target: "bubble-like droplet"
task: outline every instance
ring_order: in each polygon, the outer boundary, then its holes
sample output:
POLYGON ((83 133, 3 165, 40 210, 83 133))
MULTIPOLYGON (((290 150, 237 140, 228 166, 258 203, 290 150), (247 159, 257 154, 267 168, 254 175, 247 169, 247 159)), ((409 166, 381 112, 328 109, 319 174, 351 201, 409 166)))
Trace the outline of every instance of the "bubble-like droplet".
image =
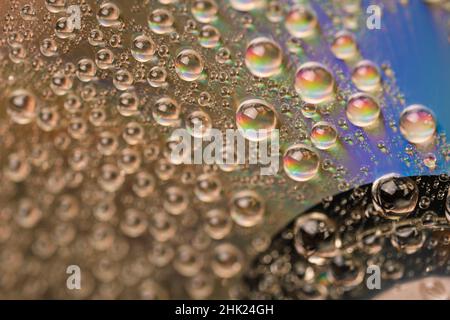
POLYGON ((115 4, 111 2, 106 2, 102 4, 101 4, 99 9, 97 13, 97 19, 100 25, 104 26, 105 27, 113 27, 119 25, 120 23, 119 19, 120 15, 120 11, 119 7, 115 4))
POLYGON ((351 59, 355 57, 358 53, 358 49, 355 37, 352 33, 344 30, 337 33, 334 38, 331 48, 332 51, 335 56, 340 59, 345 60, 351 59))
POLYGON ((76 74, 79 80, 83 82, 87 82, 91 81, 94 77, 96 73, 96 66, 94 62, 90 59, 81 59, 79 62, 78 60, 76 74))
POLYGON ((184 49, 176 56, 175 61, 175 70, 177 74, 182 80, 189 81, 194 81, 198 79, 201 75, 204 67, 204 62, 202 57, 195 51, 191 49, 184 49))
POLYGON ((74 25, 70 23, 69 24, 68 17, 62 17, 57 20, 55 27, 55 33, 58 38, 63 39, 73 38, 75 36, 74 31, 74 25))
POLYGON ((170 186, 165 190, 164 197, 164 201, 163 205, 165 210, 170 213, 174 215, 178 215, 184 212, 188 207, 189 203, 189 199, 187 193, 182 189, 176 186, 170 186))
POLYGON ((132 39, 131 52, 134 58, 139 62, 146 62, 151 60, 154 55, 156 49, 156 45, 152 38, 146 35, 139 35, 135 37, 132 39))
POLYGON ((130 71, 129 71, 125 69, 120 69, 114 74, 113 79, 113 83, 115 87, 119 90, 123 91, 129 89, 132 85, 134 81, 134 78, 130 71))
POLYGON ((300 182, 309 180, 316 176, 319 169, 320 161, 319 155, 312 148, 302 144, 296 144, 289 147, 285 152, 283 156, 283 165, 285 173, 292 179, 300 182))
POLYGON ((159 124, 163 126, 175 126, 179 123, 179 119, 181 110, 180 105, 173 99, 169 97, 162 97, 156 101, 152 109, 152 115, 155 121, 159 124))
POLYGON ((313 212, 300 216, 296 221, 294 227, 294 244, 297 252, 311 261, 309 262, 320 264, 324 258, 331 257, 335 254, 337 236, 336 231, 337 227, 334 221, 326 216, 325 214, 318 212, 313 212))
POLYGON ((325 121, 322 121, 317 123, 312 127, 310 135, 311 140, 315 147, 322 150, 328 149, 332 147, 336 143, 337 137, 337 133, 336 129, 332 124, 325 121))
POLYGON ((401 177, 397 174, 388 174, 381 177, 374 182, 372 186, 372 198, 374 206, 385 218, 392 220, 397 220, 408 216, 415 208, 417 204, 419 196, 418 188, 414 180, 408 177, 401 177))
POLYGON ((379 89, 381 85, 381 79, 380 72, 376 64, 368 60, 364 60, 359 62, 354 68, 352 72, 352 80, 355 85, 359 90, 367 92, 371 92, 375 91, 379 89))
POLYGON ((31 167, 25 153, 10 153, 7 158, 7 162, 4 168, 4 176, 10 180, 16 182, 24 181, 28 176, 31 170, 31 167))
POLYGON ((67 0, 45 0, 45 6, 49 12, 54 13, 58 13, 66 10, 66 8, 67 0))
POLYGON ((152 12, 148 18, 148 23, 149 27, 154 33, 159 34, 166 34, 171 32, 174 30, 173 26, 174 22, 174 18, 171 12, 165 9, 157 9, 153 11, 152 12))
POLYGON ((177 228, 176 222, 173 217, 164 212, 158 212, 153 214, 150 220, 149 229, 150 233, 156 240, 160 242, 164 242, 170 240, 176 234, 177 228))
POLYGON ((127 209, 125 212, 121 222, 120 223, 120 227, 123 233, 127 236, 132 238, 136 238, 144 234, 147 229, 148 225, 148 221, 146 215, 142 212, 135 209, 127 209))
POLYGON ((201 28, 201 29, 199 33, 199 37, 198 37, 200 45, 205 48, 212 48, 216 47, 219 43, 221 35, 219 30, 215 27, 210 25, 206 25, 201 28))
POLYGON ((241 134, 247 139, 251 141, 260 141, 268 138, 277 125, 277 119, 275 111, 273 107, 265 101, 260 99, 250 99, 242 102, 239 106, 236 113, 236 124, 241 134))
POLYGON ((334 86, 335 84, 333 76, 329 70, 322 64, 315 62, 307 62, 298 69, 295 76, 295 90, 305 102, 315 104, 326 102, 332 99, 334 94, 334 86))
POLYGON ((22 89, 17 89, 12 92, 9 98, 9 102, 8 106, 7 111, 13 121, 19 124, 27 124, 31 122, 36 116, 37 102, 36 98, 30 91, 22 89))
POLYGON ((214 202, 220 199, 221 195, 222 188, 222 184, 220 180, 216 175, 210 174, 201 174, 197 179, 194 191, 195 194, 199 200, 207 203, 214 202))
POLYGON ((250 11, 264 7, 265 4, 265 0, 230 0, 230 4, 232 8, 236 10, 245 12, 250 11))
POLYGON ((48 132, 53 130, 54 129, 55 129, 59 122, 60 117, 58 111, 57 113, 57 108, 53 107, 46 106, 41 108, 40 108, 38 113, 36 122, 41 129, 48 132))
POLYGON ((218 240, 222 239, 227 236, 230 232, 232 228, 232 221, 229 214, 225 210, 221 209, 212 209, 206 213, 206 220, 204 226, 206 233, 212 238, 218 240))
POLYGON ((151 86, 156 88, 165 86, 167 84, 166 80, 167 76, 167 72, 165 68, 160 66, 155 66, 150 69, 150 70, 147 76, 147 80, 150 85, 151 86))
POLYGON ((436 129, 436 121, 434 115, 431 110, 426 107, 422 105, 412 105, 403 110, 400 116, 400 131, 405 138, 407 140, 412 143, 417 144, 425 143, 431 141, 435 133, 436 129))
POLYGON ((263 37, 259 37, 251 41, 248 45, 245 54, 245 64, 252 74, 258 77, 270 77, 280 72, 283 57, 281 49, 279 45, 273 41, 267 38, 263 37))
POLYGON ((100 185, 105 191, 110 192, 114 192, 118 190, 122 185, 125 180, 125 177, 123 173, 117 166, 110 164, 106 164, 101 167, 100 171, 100 175, 98 179, 100 185))
POLYGON ((132 116, 138 114, 139 103, 139 99, 136 93, 134 92, 123 92, 119 97, 119 102, 117 108, 120 114, 127 117, 132 116))
POLYGON ((57 52, 58 48, 57 43, 55 39, 47 38, 43 40, 42 41, 40 47, 40 51, 44 56, 48 57, 52 57, 57 55, 59 53, 57 52))
POLYGON ((286 28, 291 35, 298 38, 306 38, 312 36, 315 32, 318 25, 318 21, 316 16, 313 10, 303 5, 299 5, 294 7, 288 12, 285 20, 285 24, 286 28))
POLYGON ((187 277, 191 277, 197 274, 201 269, 204 264, 204 260, 203 256, 189 245, 181 245, 178 249, 174 258, 173 265, 176 271, 182 275, 187 277))
POLYGON ((50 86, 54 93, 61 96, 66 94, 69 92, 73 85, 73 79, 69 75, 65 75, 63 71, 57 71, 52 77, 51 81, 50 86))
POLYGON ((391 237, 391 244, 398 250, 406 253, 407 254, 412 254, 416 252, 421 249, 426 239, 426 237, 423 230, 418 230, 416 226, 412 224, 406 225, 399 225, 395 227, 395 230, 391 237))
POLYGON ((201 110, 191 112, 186 118, 185 121, 185 125, 187 130, 193 137, 200 138, 208 136, 212 127, 212 121, 209 115, 205 112, 201 110))
POLYGON ((42 212, 39 207, 35 204, 33 200, 29 198, 23 198, 19 200, 18 205, 17 211, 14 217, 18 225, 24 228, 32 228, 41 220, 42 216, 42 212))
POLYGON ((187 282, 185 286, 186 290, 191 298, 196 299, 205 299, 209 297, 213 293, 214 289, 214 279, 212 275, 207 273, 200 273, 191 278, 187 280, 187 282))
POLYGON ((114 56, 113 52, 110 49, 104 48, 98 51, 95 56, 95 60, 96 64, 100 69, 105 70, 111 68, 113 65, 114 60, 114 56))
POLYGON ((217 15, 218 11, 218 7, 215 1, 213 0, 195 0, 192 5, 191 8, 191 12, 195 19, 200 22, 203 23, 209 23, 215 19, 217 15))
POLYGON ((348 101, 346 108, 346 114, 349 121, 356 126, 361 127, 368 127, 376 123, 381 113, 379 104, 377 100, 373 97, 367 94, 363 93, 358 93, 351 96, 348 101))
POLYGON ((89 34, 88 39, 89 44, 93 46, 101 46, 105 45, 105 41, 103 32, 101 30, 97 29, 92 29, 89 34))
POLYGON ((240 272, 242 268, 243 256, 241 252, 238 248, 231 244, 227 243, 219 244, 213 251, 213 256, 211 262, 211 267, 213 271, 218 277, 225 278, 230 278, 234 276, 240 272))
POLYGON ((262 222, 264 217, 265 207, 263 200, 258 193, 252 190, 244 190, 238 192, 233 195, 230 201, 230 213, 232 218, 234 222, 240 226, 245 227, 252 227, 262 222))

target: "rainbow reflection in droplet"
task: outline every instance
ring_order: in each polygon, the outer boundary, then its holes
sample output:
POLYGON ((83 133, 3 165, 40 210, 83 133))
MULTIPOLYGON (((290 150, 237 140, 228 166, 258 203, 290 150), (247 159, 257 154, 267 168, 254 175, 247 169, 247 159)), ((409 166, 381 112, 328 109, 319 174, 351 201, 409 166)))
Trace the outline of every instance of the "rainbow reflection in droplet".
POLYGON ((346 108, 346 114, 349 121, 356 126, 361 127, 368 127, 375 124, 380 115, 380 108, 379 104, 376 99, 368 94, 364 93, 358 93, 351 96, 348 101, 346 108))
POLYGON ((295 144, 286 150, 283 156, 283 164, 284 170, 288 177, 296 181, 302 182, 303 181, 307 181, 313 178, 317 173, 319 169, 320 160, 318 154, 311 148, 305 145, 301 144, 295 144))
POLYGON ((213 0, 194 0, 191 9, 192 16, 193 15, 196 20, 202 23, 209 23, 214 20, 216 19, 218 11, 218 7, 215 1, 213 0))
POLYGON ((230 4, 232 8, 236 10, 245 12, 257 9, 264 7, 265 4, 265 0, 230 0, 230 4))
POLYGON ((236 124, 243 137, 251 141, 260 141, 268 138, 277 125, 277 119, 274 108, 265 101, 260 99, 251 99, 244 101, 240 104, 236 113, 236 124))
POLYGON ((334 84, 335 84, 333 76, 329 70, 322 64, 315 62, 309 62, 300 66, 295 75, 295 89, 297 92, 305 102, 315 104, 326 102, 333 98, 334 90, 334 84))
POLYGON ((281 49, 278 44, 273 41, 269 39, 264 37, 260 37, 255 39, 251 41, 247 47, 245 55, 245 63, 247 67, 253 75, 260 77, 269 77, 279 73, 282 62, 282 53, 281 49))
POLYGON ((337 33, 335 37, 331 46, 331 50, 336 57, 340 59, 345 60, 355 57, 358 51, 356 40, 353 34, 349 32, 344 30, 337 33))
POLYGON ((358 63, 355 67, 352 72, 352 80, 355 85, 358 89, 362 91, 371 92, 375 91, 379 89, 381 85, 381 78, 379 70, 375 63, 368 60, 363 60, 358 63))
POLYGON ((432 139, 436 130, 436 121, 434 115, 431 110, 426 107, 422 105, 412 105, 403 110, 400 116, 400 131, 405 138, 410 142, 416 144, 420 144, 428 142, 432 139))
POLYGON ((175 70, 177 74, 182 80, 189 81, 195 81, 200 77, 204 67, 204 62, 202 57, 195 51, 191 49, 185 49, 178 54, 175 59, 175 70))
POLYGON ((324 121, 320 121, 313 126, 310 134, 310 138, 315 147, 322 150, 328 149, 335 145, 337 138, 337 132, 335 127, 331 123, 324 121))
POLYGON ((316 28, 318 24, 317 18, 314 12, 310 8, 300 5, 298 5, 291 9, 288 13, 286 17, 285 24, 286 28, 291 35, 298 38, 306 38, 312 36, 315 32, 316 28))

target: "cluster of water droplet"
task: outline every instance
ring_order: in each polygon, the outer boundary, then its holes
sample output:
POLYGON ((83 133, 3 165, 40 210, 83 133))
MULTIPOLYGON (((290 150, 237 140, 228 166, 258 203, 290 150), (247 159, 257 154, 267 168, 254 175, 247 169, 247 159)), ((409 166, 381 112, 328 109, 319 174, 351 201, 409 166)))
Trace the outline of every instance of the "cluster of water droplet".
MULTIPOLYGON (((145 1, 131 4, 125 1, 80 2, 80 25, 74 22, 67 10, 71 2, 66 0, 46 0, 41 3, 17 1, 12 5, 0 5, 5 12, 0 37, 0 98, 5 107, 0 110, 0 277, 0 297, 115 298, 185 298, 231 297, 249 259, 269 245, 271 233, 288 221, 289 214, 268 207, 284 193, 297 203, 291 210, 306 206, 304 191, 326 189, 330 192, 348 188, 345 165, 332 155, 346 140, 346 119, 338 119, 342 113, 351 124, 369 131, 382 122, 383 92, 382 71, 372 62, 360 59, 356 38, 351 31, 337 31, 326 49, 349 65, 351 89, 341 90, 341 71, 332 61, 306 61, 306 44, 323 37, 316 13, 307 5, 289 6, 285 12, 277 1, 245 0, 145 1), (236 129, 250 142, 267 140, 274 130, 280 129, 282 170, 274 177, 262 178, 246 165, 189 165, 170 155, 177 142, 169 137, 172 130, 183 127, 195 138, 208 137, 211 128, 236 129), (65 288, 66 266, 75 263, 83 270, 83 290, 69 291, 65 288), (266 23, 286 37, 258 33, 266 23)), ((297 225, 296 246, 299 253, 320 263, 334 252, 335 226, 323 213, 314 213, 297 225), (316 239, 323 239, 327 245, 315 246, 316 239)), ((414 105, 405 109, 398 118, 399 131, 411 144, 433 143, 437 123, 431 111, 423 106, 414 105)), ((407 180, 395 185, 406 186, 399 203, 392 203, 386 193, 390 185, 381 183, 378 207, 387 218, 404 215, 407 200, 415 200, 407 180)), ((351 1, 333 4, 333 8, 355 14, 351 1)), ((437 165, 432 155, 426 158, 430 168, 437 165)), ((312 270, 298 267, 308 279, 312 270)), ((335 260, 335 269, 345 265, 345 261, 335 260)), ((322 193, 316 192, 309 201, 318 200, 322 193)), ((402 237, 399 233, 396 241, 402 246, 402 237)))

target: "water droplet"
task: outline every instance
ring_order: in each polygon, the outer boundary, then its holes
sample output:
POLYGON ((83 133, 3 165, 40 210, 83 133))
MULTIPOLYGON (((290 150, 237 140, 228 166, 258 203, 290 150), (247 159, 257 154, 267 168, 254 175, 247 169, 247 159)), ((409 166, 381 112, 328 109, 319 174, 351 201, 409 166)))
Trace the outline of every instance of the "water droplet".
POLYGON ((166 211, 174 215, 178 215, 184 212, 187 208, 189 204, 189 199, 187 193, 182 189, 176 186, 171 186, 166 189, 164 196, 164 201, 163 205, 166 211))
POLYGON ((166 80, 167 76, 167 72, 165 68, 159 66, 155 66, 150 70, 147 76, 147 80, 150 85, 151 86, 156 88, 165 86, 167 84, 166 80))
POLYGON ((175 61, 175 70, 177 74, 182 80, 189 81, 194 81, 198 79, 201 75, 204 67, 204 62, 202 57, 195 51, 191 49, 184 49, 176 56, 175 61))
POLYGON ((436 129, 436 121, 434 115, 431 110, 424 106, 420 105, 412 105, 403 110, 400 116, 400 131, 405 138, 411 143, 420 144, 429 142, 433 137, 435 133, 436 129))
POLYGON ((333 98, 334 90, 334 85, 335 85, 333 76, 329 70, 322 64, 315 62, 307 62, 298 69, 295 76, 295 90, 305 102, 315 104, 326 102, 333 98))
POLYGON ((52 57, 57 55, 58 53, 58 49, 57 42, 53 39, 49 38, 45 38, 47 39, 42 40, 40 47, 40 51, 44 56, 48 57, 52 57))
POLYGON ((263 37, 259 37, 251 41, 248 45, 245 54, 245 64, 252 74, 258 77, 270 77, 279 73, 281 66, 283 57, 281 49, 279 45, 273 41, 267 38, 263 37))
POLYGON ((195 194, 199 200, 207 203, 214 202, 220 199, 222 190, 222 184, 220 180, 216 175, 208 174, 201 174, 197 179, 194 191, 195 194))
POLYGON ((186 129, 193 137, 200 138, 208 136, 212 127, 212 121, 209 115, 205 112, 201 110, 197 110, 192 112, 186 117, 185 122, 186 129))
POLYGON ((242 268, 243 255, 239 249, 233 245, 227 243, 218 245, 213 252, 213 256, 211 262, 211 267, 214 273, 218 276, 222 278, 230 278, 234 276, 240 272, 242 268))
POLYGON ((236 113, 236 124, 241 134, 247 139, 251 141, 260 141, 268 138, 277 125, 277 119, 275 111, 272 106, 265 101, 260 99, 250 99, 242 102, 239 106, 236 113))
POLYGON ((264 7, 264 3, 265 4, 264 0, 230 0, 230 4, 232 8, 236 10, 245 12, 250 11, 264 7))
POLYGON ((405 252, 407 254, 412 254, 418 251, 423 245, 426 239, 426 237, 423 231, 418 229, 413 225, 400 225, 396 226, 395 230, 391 237, 391 243, 397 250, 405 252))
POLYGON ((352 72, 352 80, 355 85, 359 90, 367 92, 371 92, 375 91, 379 89, 381 85, 381 79, 379 70, 377 66, 372 62, 368 60, 363 60, 358 63, 354 68, 352 72))
POLYGON ((351 96, 348 101, 346 108, 346 114, 349 121, 353 124, 359 127, 367 127, 371 126, 375 124, 379 118, 381 112, 380 109, 379 104, 375 98, 367 94, 363 93, 358 93, 351 96))
POLYGON ((288 13, 286 17, 285 24, 286 28, 291 35, 298 38, 306 38, 312 36, 315 32, 318 25, 317 18, 313 10, 307 7, 299 5, 292 8, 288 13))
POLYGON ((165 9, 157 9, 153 11, 152 12, 148 18, 148 23, 149 27, 154 33, 159 34, 166 34, 171 32, 174 30, 173 26, 174 22, 174 18, 171 12, 165 9))
POLYGON ((311 140, 315 147, 322 150, 328 149, 332 147, 336 143, 337 137, 337 132, 335 127, 331 124, 325 121, 322 121, 317 123, 312 127, 310 135, 311 140))
POLYGON ((80 59, 82 60, 78 61, 77 67, 76 74, 79 80, 83 82, 88 82, 92 80, 95 76, 96 72, 96 66, 92 60, 90 59, 80 59))
POLYGON ((139 110, 139 98, 138 98, 136 93, 134 92, 125 92, 120 95, 119 99, 119 103, 117 107, 117 109, 121 115, 128 117, 131 116, 138 114, 139 110))
POLYGON ((139 35, 137 36, 132 39, 131 52, 134 58, 139 62, 146 62, 151 60, 156 50, 156 45, 151 37, 150 37, 146 35, 139 35))
POLYGON ((388 174, 381 177, 374 182, 372 186, 372 199, 375 207, 386 219, 397 220, 407 216, 413 211, 417 204, 419 195, 417 185, 411 178, 405 177, 401 177, 396 174, 388 174))
POLYGON ((19 124, 27 124, 31 122, 36 116, 37 102, 36 97, 32 93, 27 90, 21 89, 17 89, 11 93, 9 99, 9 103, 7 111, 13 121, 19 124))
POLYGON ((125 69, 119 69, 114 75, 113 79, 113 83, 115 87, 119 90, 123 91, 129 89, 132 85, 134 81, 133 75, 127 70, 125 69))
POLYGON ((229 214, 225 210, 221 209, 212 209, 206 213, 206 220, 204 226, 206 233, 212 238, 218 240, 225 238, 230 232, 232 228, 232 221, 229 214))
POLYGON ((220 39, 221 35, 219 30, 213 26, 209 25, 206 25, 201 28, 199 35, 199 42, 202 47, 207 48, 214 48, 218 46, 220 39))
POLYGON ((331 49, 334 55, 338 58, 344 60, 352 59, 357 55, 358 51, 356 40, 353 34, 347 31, 341 31, 336 34, 332 44, 331 49))
POLYGON ((181 110, 180 105, 176 101, 169 97, 162 97, 156 101, 152 109, 152 115, 155 121, 159 124, 163 126, 175 126, 179 123, 179 119, 181 110))
POLYGON ((191 12, 195 19, 200 22, 203 23, 209 23, 216 19, 216 18, 218 11, 218 7, 215 1, 213 0, 195 0, 192 5, 191 8, 191 12))
POLYGON ((99 69, 105 70, 111 68, 113 65, 114 60, 114 56, 113 52, 110 49, 104 48, 98 51, 95 56, 95 62, 99 69))
POLYGON ((197 274, 201 269, 204 264, 204 258, 195 250, 190 246, 188 245, 181 245, 178 249, 175 256, 173 263, 174 269, 182 275, 187 277, 191 277, 197 274))
POLYGON ((45 5, 48 11, 52 13, 58 13, 66 10, 66 1, 68 0, 45 0, 45 5))
POLYGON ((99 9, 97 13, 97 19, 100 25, 106 27, 115 27, 119 25, 120 23, 119 19, 120 15, 120 11, 119 7, 115 4, 111 2, 106 2, 102 4, 101 4, 99 9))
POLYGON ((233 195, 230 201, 230 212, 231 216, 235 223, 243 227, 252 227, 262 222, 264 216, 265 206, 263 201, 259 194, 254 191, 250 190, 244 190, 238 192, 233 195))
POLYGON ((305 145, 301 144, 296 144, 289 147, 285 152, 283 156, 283 165, 285 173, 292 179, 300 182, 309 180, 316 176, 318 172, 320 163, 319 155, 311 148, 305 145))
POLYGON ((294 227, 294 242, 296 250, 299 254, 309 259, 310 262, 320 264, 323 262, 323 258, 331 257, 335 255, 337 238, 336 229, 337 227, 334 221, 329 218, 324 214, 319 212, 313 212, 299 217, 296 221, 294 227))

